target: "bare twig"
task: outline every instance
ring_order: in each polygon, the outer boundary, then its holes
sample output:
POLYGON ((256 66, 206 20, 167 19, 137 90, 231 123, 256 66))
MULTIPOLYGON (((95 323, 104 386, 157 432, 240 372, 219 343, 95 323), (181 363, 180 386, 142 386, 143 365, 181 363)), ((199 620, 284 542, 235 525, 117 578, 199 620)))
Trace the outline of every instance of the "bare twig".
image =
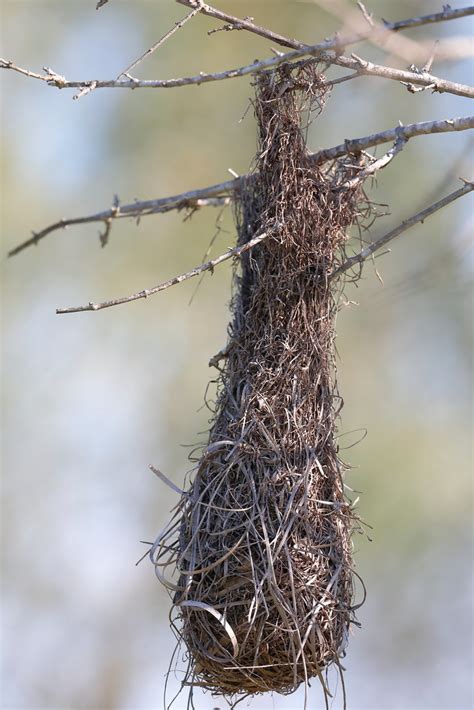
POLYGON ((468 16, 474 15, 474 5, 472 5, 460 8, 453 8, 447 3, 440 12, 412 18, 405 20, 391 23, 384 21, 384 26, 393 31, 398 31, 426 25, 458 19, 468 16))
POLYGON ((161 46, 191 19, 202 10, 202 6, 200 1, 193 10, 182 19, 174 24, 175 25, 152 46, 148 49, 139 57, 135 60, 117 76, 117 81, 123 76, 127 76, 129 72, 154 52, 161 46))
POLYGON ((439 40, 436 40, 434 44, 433 48, 429 57, 422 69, 423 72, 430 72, 436 55, 439 48, 439 40))
POLYGON ((315 153, 310 156, 315 163, 319 163, 338 158, 348 153, 356 153, 371 147, 389 142, 394 141, 398 138, 408 140, 413 137, 421 135, 468 130, 474 128, 474 116, 467 116, 458 118, 439 120, 441 121, 430 121, 398 126, 383 132, 373 134, 359 138, 348 140, 332 148, 324 149, 315 153))
MULTIPOLYGON (((268 233, 262 233, 243 245, 230 250, 224 254, 197 267, 187 272, 172 278, 152 288, 143 290, 129 296, 99 303, 90 303, 84 306, 62 308, 58 308, 56 313, 61 314, 88 311, 95 311, 148 297, 209 270, 213 271, 215 266, 231 258, 239 256, 244 252, 250 249, 267 237, 268 233)), ((461 188, 404 221, 395 228, 369 245, 359 253, 346 260, 331 276, 331 279, 349 270, 357 264, 361 264, 377 251, 384 247, 392 240, 418 223, 422 222, 432 214, 472 191, 474 187, 474 182, 465 181, 465 185, 461 188)))
POLYGON ((353 53, 350 58, 343 56, 337 56, 332 59, 331 63, 351 69, 353 69, 360 74, 374 76, 400 82, 407 83, 430 88, 435 92, 444 93, 449 93, 470 98, 474 98, 474 87, 449 81, 435 76, 427 72, 411 72, 375 64, 361 58, 353 53))
MULTIPOLYGON (((225 32, 236 31, 243 30, 243 27, 236 24, 228 23, 222 26, 207 31, 208 36, 224 31, 225 32)), ((244 21, 253 21, 253 17, 248 16, 244 17, 244 21)))
MULTIPOLYGON (((25 76, 52 84, 58 88, 71 88, 70 83, 65 78, 65 77, 55 72, 49 67, 43 67, 44 74, 39 74, 15 65, 14 65, 12 61, 0 58, 0 68, 5 69, 10 69, 25 76)), ((80 86, 89 85, 93 82, 86 81, 88 82, 80 82, 80 86)), ((78 88, 77 84, 74 88, 78 88)))
POLYGON ((109 0, 98 0, 97 4, 96 5, 96 10, 100 9, 102 6, 106 4, 109 0))
POLYGON ((204 73, 191 77, 185 77, 162 80, 139 80, 129 76, 127 80, 98 80, 70 81, 48 68, 45 76, 17 66, 10 60, 0 59, 0 68, 13 70, 31 78, 43 81, 59 89, 79 88, 88 90, 106 88, 123 88, 128 89, 147 88, 151 89, 170 88, 220 81, 244 76, 273 68, 306 55, 316 56, 319 61, 355 70, 356 75, 368 75, 410 84, 432 88, 436 92, 443 92, 466 97, 474 98, 474 87, 446 80, 424 72, 407 71, 375 64, 361 58, 354 54, 348 57, 334 53, 323 53, 320 44, 272 57, 244 66, 216 73, 204 73))
POLYGON ((230 203, 230 198, 222 195, 234 185, 235 181, 229 181, 212 187, 191 191, 174 196, 154 200, 138 201, 129 204, 123 205, 118 210, 115 206, 101 212, 81 217, 68 219, 62 219, 49 226, 37 233, 33 233, 32 237, 20 244, 9 252, 7 256, 14 256, 28 247, 36 244, 52 232, 75 225, 99 222, 103 223, 106 229, 112 220, 127 218, 134 218, 138 219, 153 214, 164 213, 169 211, 186 209, 195 210, 206 206, 221 207, 230 203))
MULTIPOLYGON (((371 15, 369 15, 363 3, 357 3, 370 27, 371 28, 344 35, 339 34, 335 37, 317 45, 321 51, 335 50, 337 54, 341 54, 344 47, 367 39, 375 44, 383 47, 412 63, 424 61, 426 49, 423 42, 416 42, 408 38, 396 36, 402 29, 454 19, 474 14, 474 6, 461 8, 453 12, 451 6, 445 5, 442 12, 393 23, 375 23, 371 15)), ((227 23, 226 28, 244 29, 284 46, 301 50, 307 45, 297 40, 281 36, 252 22, 252 18, 241 19, 223 12, 202 2, 202 13, 227 23)), ((358 27, 359 15, 348 4, 334 0, 314 0, 328 11, 358 27)), ((470 43, 461 47, 457 44, 440 54, 439 58, 458 58, 461 51, 472 56, 472 47, 470 43)), ((447 91, 446 87, 440 88, 440 81, 430 81, 421 90, 431 88, 437 91, 447 91)), ((192 7, 203 0, 176 0, 181 4, 192 7)), ((418 73, 427 73, 431 67, 427 67, 421 72, 414 70, 418 73)), ((344 82, 355 77, 351 75, 344 78, 344 82)), ((360 76, 368 72, 359 72, 354 76, 360 76)))
MULTIPOLYGON (((339 33, 342 53, 342 47, 347 47, 350 42, 344 41, 348 38, 364 35, 366 40, 383 49, 391 55, 395 55, 403 60, 407 64, 423 64, 426 60, 426 55, 430 47, 424 39, 416 41, 391 28, 394 26, 390 23, 375 20, 367 11, 363 3, 357 3, 362 14, 356 10, 348 0, 312 0, 319 6, 339 19, 343 22, 343 30, 339 33), (344 31, 345 28, 350 29, 353 34, 349 35, 344 31), (372 26, 367 36, 367 22, 372 26)), ((458 56, 461 51, 466 51, 466 46, 460 47, 456 44, 453 48, 450 42, 448 47, 443 43, 443 49, 439 55, 439 59, 450 59, 454 56, 458 56)), ((472 44, 467 49, 472 56, 472 44)), ((385 64, 391 64, 389 59, 385 64)))
MULTIPOLYGON (((207 15, 216 19, 249 31, 282 46, 298 49, 305 47, 304 43, 297 40, 285 37, 252 22, 249 18, 241 19, 203 3, 202 12, 207 15)), ((396 22, 383 22, 383 29, 385 33, 396 32, 410 28, 462 18, 474 14, 474 6, 455 9, 445 5, 442 12, 430 14, 396 22)), ((380 34, 380 27, 369 27, 368 29, 348 35, 339 36, 326 40, 318 46, 321 51, 327 51, 333 49, 339 50, 343 47, 369 39, 377 33, 380 34)), ((196 7, 198 0, 177 0, 180 4, 190 7, 196 7)))
POLYGON ((422 222, 431 215, 456 200, 474 190, 474 182, 465 181, 464 186, 409 218, 405 220, 395 228, 369 245, 357 254, 349 258, 338 268, 333 273, 331 277, 332 278, 349 270, 357 264, 361 264, 373 254, 377 251, 384 247, 395 238, 418 223, 422 222))
MULTIPOLYGON (((326 12, 331 14, 342 22, 343 26, 338 35, 346 38, 349 30, 354 36, 367 34, 367 21, 370 28, 366 41, 388 52, 390 56, 395 55, 403 60, 406 65, 423 61, 426 57, 425 40, 416 40, 403 36, 401 32, 391 31, 386 25, 371 18, 364 6, 358 3, 358 10, 347 0, 312 0, 316 4, 326 12), (362 14, 358 11, 362 10, 362 14)), ((341 49, 348 46, 343 39, 341 49)), ((385 63, 390 64, 390 60, 385 63)))
POLYGON ((302 47, 302 43, 294 39, 290 39, 263 27, 259 26, 252 22, 251 18, 239 18, 217 9, 205 3, 198 0, 177 0, 178 3, 186 6, 195 8, 199 6, 203 14, 224 22, 239 29, 251 32, 271 41, 279 45, 296 49, 302 47))
POLYGON ((60 314, 87 311, 95 311, 148 297, 164 290, 172 286, 199 275, 206 271, 213 271, 216 266, 229 259, 234 258, 251 249, 267 237, 268 233, 265 232, 258 235, 244 244, 233 249, 229 249, 226 253, 195 268, 190 271, 174 277, 156 286, 149 289, 145 289, 129 296, 99 303, 90 303, 84 306, 64 308, 58 308, 55 313, 60 314))
MULTIPOLYGON (((206 206, 222 206, 229 203, 234 192, 244 180, 249 179, 247 175, 242 177, 199 189, 160 199, 136 202, 119 206, 116 199, 112 208, 94 214, 76 218, 62 219, 40 231, 11 250, 8 255, 13 256, 27 248, 36 244, 51 233, 74 225, 90 223, 104 223, 108 235, 107 228, 113 220, 125 218, 138 218, 173 210, 194 209, 206 206)), ((465 117, 401 125, 389 130, 350 140, 331 148, 324 149, 309 155, 311 162, 318 164, 339 158, 347 154, 354 154, 372 147, 399 139, 406 141, 416 136, 466 130, 474 128, 474 116, 465 117)))
MULTIPOLYGON (((436 41, 428 59, 421 70, 421 72, 430 72, 432 66, 440 43, 436 41)), ((416 86, 411 83, 402 82, 410 93, 417 93, 421 91, 424 91, 428 88, 433 88, 430 86, 416 86)), ((417 67, 411 64, 410 70, 419 71, 417 67)))
MULTIPOLYGON (((199 11, 234 25, 239 29, 246 29, 283 46, 295 47, 294 51, 272 57, 238 68, 216 73, 201 73, 195 76, 163 80, 139 80, 127 74, 127 79, 70 81, 47 67, 45 76, 17 66, 11 61, 0 58, 0 68, 13 70, 31 78, 43 81, 59 89, 72 88, 81 90, 76 98, 97 88, 172 88, 180 86, 193 85, 245 76, 256 72, 274 68, 279 65, 309 55, 326 62, 354 69, 355 73, 341 80, 347 81, 355 76, 368 74, 405 82, 417 86, 430 87, 437 91, 444 91, 472 97, 474 93, 472 87, 461 85, 434 77, 426 72, 408 72, 373 64, 357 57, 341 57, 341 48, 369 38, 375 33, 373 28, 344 37, 338 36, 313 45, 306 45, 296 40, 288 39, 256 25, 249 18, 241 19, 217 10, 197 0, 178 0, 193 9, 191 15, 199 11), (334 55, 327 53, 331 50, 335 50, 334 55)), ((392 23, 384 23, 384 34, 426 24, 450 20, 474 14, 474 6, 456 9, 446 7, 442 12, 392 23)))
POLYGON ((385 153, 382 157, 376 160, 360 171, 357 176, 347 181, 340 186, 340 189, 350 189, 355 187, 368 177, 373 175, 380 170, 386 167, 403 148, 407 140, 400 136, 397 139, 391 149, 385 153))
POLYGON ((365 20, 369 25, 371 27, 375 26, 374 25, 374 21, 371 13, 368 12, 364 4, 364 3, 359 0, 357 4, 365 20))

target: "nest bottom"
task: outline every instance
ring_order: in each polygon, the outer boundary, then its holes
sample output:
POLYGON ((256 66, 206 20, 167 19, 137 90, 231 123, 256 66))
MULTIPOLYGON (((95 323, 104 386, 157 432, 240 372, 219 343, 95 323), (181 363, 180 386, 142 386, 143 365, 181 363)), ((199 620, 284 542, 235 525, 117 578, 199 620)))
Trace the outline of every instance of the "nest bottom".
POLYGON ((308 450, 306 465, 289 469, 282 466, 262 469, 262 461, 272 453, 260 443, 258 463, 247 469, 248 455, 236 453, 225 463, 228 453, 211 449, 208 467, 199 471, 194 482, 192 495, 182 501, 180 536, 193 542, 181 550, 181 577, 176 588, 174 604, 179 639, 185 644, 190 660, 190 682, 223 695, 233 696, 274 691, 288 695, 315 676, 322 680, 322 671, 332 663, 338 664, 347 642, 349 626, 353 619, 353 583, 350 563, 350 505, 344 498, 341 477, 331 480, 331 490, 323 491, 329 482, 318 468, 318 459, 308 450), (192 564, 192 574, 182 569, 192 564), (198 525, 197 511, 204 511, 198 525))
MULTIPOLYGON (((293 693, 302 683, 307 684, 310 679, 317 677, 322 681, 322 672, 333 662, 338 663, 347 639, 348 623, 348 610, 337 609, 332 594, 323 595, 318 598, 306 592, 306 605, 290 615, 274 609, 267 609, 268 618, 248 621, 252 611, 250 599, 233 613, 222 615, 214 607, 201 602, 200 607, 181 609, 183 616, 182 637, 193 660, 194 685, 199 685, 228 696, 274 692, 285 694, 293 693), (286 617, 288 627, 284 627, 282 617, 286 617)), ((271 595, 266 591, 265 596, 268 606, 271 595)))

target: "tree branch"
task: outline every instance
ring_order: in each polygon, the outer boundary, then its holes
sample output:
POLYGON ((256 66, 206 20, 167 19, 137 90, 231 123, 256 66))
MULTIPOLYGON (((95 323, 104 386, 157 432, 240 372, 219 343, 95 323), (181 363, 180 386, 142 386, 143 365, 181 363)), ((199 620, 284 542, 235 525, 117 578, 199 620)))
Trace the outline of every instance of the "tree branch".
MULTIPOLYGON (((10 250, 7 256, 13 256, 31 246, 35 245, 51 233, 75 225, 90 223, 104 223, 108 235, 112 221, 124 218, 139 218, 172 210, 195 209, 206 206, 222 206, 230 203, 233 194, 245 180, 249 179, 249 174, 243 177, 195 190, 168 197, 153 200, 139 201, 129 204, 121 205, 116 202, 110 209, 78 218, 62 219, 50 225, 10 250)), ((315 165, 339 158, 347 154, 353 154, 374 146, 398 140, 406 141, 415 136, 468 130, 474 128, 474 116, 465 117, 401 125, 389 130, 350 140, 331 148, 324 149, 309 155, 309 160, 315 165)))
POLYGON ((227 187, 234 186, 235 180, 206 188, 191 191, 174 196, 154 200, 138 201, 129 204, 116 206, 98 213, 76 218, 62 219, 54 223, 37 233, 33 232, 33 236, 8 252, 9 257, 13 256, 27 248, 36 244, 52 232, 75 225, 102 222, 107 228, 113 220, 125 218, 139 218, 153 214, 164 213, 169 211, 186 209, 195 210, 205 206, 221 207, 230 203, 231 197, 221 196, 227 187))
POLYGON ((195 8, 199 7, 203 14, 232 25, 237 29, 245 30, 258 35, 279 45, 296 49, 300 48, 304 45, 297 40, 285 37, 266 28, 259 26, 252 22, 252 18, 241 19, 208 5, 200 0, 175 0, 180 4, 188 7, 195 8))
POLYGON ((174 277, 156 286, 149 289, 145 289, 129 296, 99 303, 90 303, 84 306, 61 308, 56 309, 56 314, 61 314, 86 311, 95 311, 148 297, 164 290, 172 286, 199 275, 206 271, 213 271, 216 266, 231 258, 238 257, 243 253, 251 249, 266 238, 269 233, 262 233, 240 246, 230 249, 226 253, 195 268, 190 271, 174 277))
POLYGON ((119 79, 123 76, 127 76, 129 72, 154 52, 161 46, 191 19, 202 10, 202 6, 199 5, 179 21, 164 35, 154 44, 122 71, 118 74, 117 79, 119 79))
POLYGON ((340 56, 335 56, 330 63, 354 70, 360 75, 368 75, 400 82, 410 85, 421 86, 432 89, 434 92, 445 93, 449 93, 470 98, 474 98, 474 87, 472 86, 449 81, 435 76, 428 72, 422 71, 411 72, 372 63, 363 59, 355 54, 350 57, 340 56))
MULTIPOLYGON (((255 237, 244 244, 229 250, 224 254, 197 267, 188 272, 176 276, 149 289, 145 289, 129 296, 98 303, 90 302, 86 305, 74 307, 60 308, 56 310, 56 314, 62 314, 89 311, 95 311, 145 298, 167 289, 174 285, 199 275, 208 270, 212 272, 216 266, 231 258, 234 258, 249 250, 269 236, 268 231, 255 237)), ((459 198, 474 190, 474 182, 465 181, 464 186, 420 212, 405 220, 395 228, 368 246, 359 253, 349 258, 331 274, 331 280, 337 276, 349 270, 357 264, 361 264, 373 254, 402 233, 459 198)))
MULTIPOLYGON (((128 75, 126 79, 71 81, 49 68, 44 68, 46 74, 42 75, 17 66, 10 60, 0 59, 0 68, 12 70, 34 79, 43 81, 59 89, 78 89, 82 90, 74 98, 96 89, 105 88, 124 88, 128 89, 147 88, 173 88, 181 86, 194 85, 240 77, 266 70, 273 69, 281 64, 310 55, 320 61, 356 70, 354 76, 370 75, 403 82, 409 85, 422 86, 441 92, 447 92, 463 96, 474 97, 474 88, 470 86, 448 81, 422 71, 406 71, 374 64, 356 56, 348 57, 341 56, 341 49, 345 46, 367 39, 376 30, 372 29, 345 37, 337 37, 312 45, 305 45, 295 40, 290 40, 258 26, 248 20, 242 20, 217 10, 196 0, 179 0, 181 3, 207 14, 223 19, 241 29, 246 29, 285 46, 296 47, 293 51, 275 56, 230 70, 213 73, 201 73, 195 76, 158 80, 140 80, 128 75)), ((441 13, 407 20, 396 23, 387 23, 384 29, 394 31, 428 23, 444 21, 474 14, 474 6, 456 10, 446 9, 441 13)))
POLYGON ((354 139, 346 139, 343 143, 331 148, 321 150, 310 155, 310 159, 316 163, 320 163, 341 157, 346 154, 356 153, 371 147, 393 141, 399 138, 406 140, 421 135, 434 134, 447 132, 468 130, 474 128, 474 115, 465 117, 423 122, 404 125, 401 124, 394 128, 385 131, 354 139))
POLYGON ((404 221, 395 228, 369 245, 357 254, 349 258, 331 274, 331 279, 338 275, 346 272, 357 264, 361 264, 377 251, 384 247, 391 241, 404 232, 418 223, 422 222, 431 215, 456 200, 471 192, 474 188, 474 182, 465 181, 464 186, 450 194, 404 221))
MULTIPOLYGON (((285 37, 252 22, 250 18, 241 19, 201 2, 201 13, 234 26, 238 29, 246 30, 279 45, 295 49, 299 49, 309 46, 297 40, 285 37)), ((458 19, 474 14, 474 6, 468 6, 463 8, 453 9, 446 4, 442 12, 417 17, 395 22, 383 22, 383 32, 386 34, 390 32, 396 32, 415 27, 458 19)), ((381 34, 381 27, 371 26, 367 30, 328 39, 318 45, 320 51, 327 51, 333 49, 339 50, 343 47, 360 42, 381 34)), ((175 0, 180 4, 194 8, 198 6, 198 0, 175 0)))
MULTIPOLYGON (((356 10, 348 0, 313 0, 314 3, 343 22, 345 27, 353 30, 354 34, 350 35, 339 33, 337 37, 342 37, 340 47, 347 47, 353 38, 363 38, 376 46, 380 47, 392 55, 396 55, 410 65, 415 64, 425 64, 428 52, 431 51, 432 43, 421 40, 417 41, 404 36, 399 30, 405 28, 405 23, 389 23, 385 21, 378 21, 368 14, 363 3, 357 3, 360 10, 356 10), (367 22, 369 22, 370 29, 367 29, 367 22)), ((438 55, 438 59, 452 58, 453 46, 447 46, 443 40, 443 49, 438 55)), ((459 51, 465 51, 466 47, 455 47, 455 54, 459 57, 459 51)), ((441 13, 437 13, 437 21, 441 21, 447 8, 441 13)), ((429 23, 430 16, 426 16, 424 24, 429 23)), ((464 12, 469 10, 469 8, 463 8, 464 12)), ((418 22, 424 18, 416 18, 418 22)), ((472 47, 468 49, 472 54, 472 47)))
POLYGON ((385 153, 382 157, 374 161, 366 167, 361 170, 358 175, 352 178, 339 186, 339 189, 350 189, 355 187, 365 180, 368 177, 373 175, 380 170, 386 167, 403 148, 407 141, 402 137, 398 137, 390 150, 385 153))
POLYGON ((420 26, 458 19, 468 16, 474 15, 474 5, 464 7, 455 9, 446 4, 441 12, 431 14, 408 19, 392 23, 384 21, 385 27, 395 32, 420 26))
MULTIPOLYGON (((240 67, 216 73, 203 73, 190 77, 184 77, 161 80, 140 80, 128 75, 126 79, 72 81, 44 66, 45 76, 15 65, 12 61, 0 58, 0 68, 12 70, 34 79, 41 80, 59 89, 67 89, 78 88, 85 91, 108 88, 136 89, 141 88, 155 89, 162 88, 173 88, 192 85, 200 85, 206 83, 236 78, 275 68, 280 65, 308 55, 317 57, 318 61, 355 70, 356 76, 369 75, 432 89, 436 92, 453 94, 474 99, 474 87, 443 79, 426 72, 401 70, 372 63, 361 58, 354 54, 350 57, 333 53, 325 53, 320 50, 318 45, 275 56, 240 67)), ((84 93, 82 91, 73 98, 77 98, 84 93)))

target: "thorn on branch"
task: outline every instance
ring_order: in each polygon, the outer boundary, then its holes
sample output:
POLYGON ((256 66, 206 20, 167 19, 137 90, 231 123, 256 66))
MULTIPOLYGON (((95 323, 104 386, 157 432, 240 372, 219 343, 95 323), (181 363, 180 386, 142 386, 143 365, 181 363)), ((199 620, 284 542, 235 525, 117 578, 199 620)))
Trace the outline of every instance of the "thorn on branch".
POLYGON ((403 82, 402 80, 401 84, 405 86, 408 92, 413 94, 426 91, 426 90, 431 89, 435 92, 438 90, 435 82, 427 85, 421 86, 415 85, 409 82, 403 82))
POLYGON ((426 73, 430 73, 436 54, 439 47, 439 40, 436 40, 434 44, 432 52, 429 58, 425 64, 422 69, 422 72, 426 73))
POLYGON ((98 10, 108 2, 110 0, 98 0, 98 1, 96 5, 96 10, 98 10))
MULTIPOLYGON (((413 63, 408 68, 408 70, 421 76, 428 75, 431 69, 439 46, 439 42, 437 39, 434 44, 433 49, 428 59, 425 64, 421 69, 413 63)), ((429 84, 420 86, 421 85, 416 85, 410 82, 406 82, 402 81, 401 84, 405 86, 410 93, 416 93, 425 91, 429 89, 437 90, 435 81, 429 84)))
POLYGON ((120 212, 120 201, 118 195, 114 195, 113 205, 110 212, 109 216, 103 220, 105 227, 104 231, 99 233, 99 239, 101 247, 104 248, 108 243, 113 221, 115 219, 119 216, 120 212))
POLYGON ((339 189, 351 189, 359 185, 364 180, 370 176, 374 176, 376 172, 386 167, 403 148, 406 144, 407 140, 400 131, 391 149, 384 154, 381 158, 375 160, 369 165, 361 170, 356 177, 350 179, 339 186, 339 189))
POLYGON ((73 96, 73 100, 77 100, 79 99, 96 89, 98 83, 97 81, 93 81, 87 86, 86 86, 79 92, 73 96))
MULTIPOLYGON (((212 29, 207 32, 209 36, 216 33, 224 31, 227 32, 235 30, 239 30, 238 31, 246 29, 242 24, 234 23, 235 24, 229 23, 221 27, 212 29)), ((250 16, 243 17, 243 22, 249 22, 253 23, 254 18, 250 16)))
POLYGON ((67 308, 60 308, 56 309, 56 314, 61 314, 88 311, 95 311, 114 306, 145 298, 162 291, 172 286, 197 276, 206 271, 213 271, 216 266, 229 259, 238 257, 243 253, 251 249, 263 240, 268 237, 271 232, 264 232, 254 237, 244 244, 228 250, 225 254, 223 254, 216 258, 204 263, 188 272, 179 275, 159 284, 152 288, 144 289, 139 292, 129 296, 99 303, 95 303, 90 301, 87 305, 67 308))
POLYGON ((105 228, 103 232, 99 232, 99 239, 101 247, 104 248, 107 244, 109 240, 110 230, 111 232, 112 221, 110 217, 109 219, 105 220, 104 219, 105 228))
POLYGON ((369 25, 370 27, 374 27, 373 15, 367 11, 366 7, 365 7, 364 3, 359 0, 357 4, 363 15, 363 16, 369 25))
POLYGON ((355 60, 359 66, 361 70, 366 69, 369 65, 369 63, 356 54, 355 53, 351 53, 351 58, 355 60))
MULTIPOLYGON (((65 77, 61 75, 56 72, 50 67, 44 66, 43 70, 49 78, 46 79, 47 83, 55 86, 60 89, 65 87, 68 83, 65 77)), ((10 67, 12 64, 10 61, 10 67)))

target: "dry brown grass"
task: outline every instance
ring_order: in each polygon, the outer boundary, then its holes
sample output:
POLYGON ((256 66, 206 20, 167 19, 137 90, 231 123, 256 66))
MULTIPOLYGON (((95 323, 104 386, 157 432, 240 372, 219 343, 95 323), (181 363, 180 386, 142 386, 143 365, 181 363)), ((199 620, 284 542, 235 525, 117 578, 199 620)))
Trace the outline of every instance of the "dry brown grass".
POLYGON ((295 70, 283 65, 277 72, 259 74, 255 104, 259 138, 253 178, 247 181, 237 201, 238 244, 243 244, 263 232, 269 236, 242 257, 235 279, 226 361, 220 373, 219 393, 207 446, 199 457, 189 488, 183 495, 170 524, 150 551, 159 578, 171 566, 176 582, 166 582, 173 593, 173 627, 187 650, 188 669, 184 683, 203 687, 235 700, 243 695, 273 691, 289 694, 314 677, 321 679, 326 699, 328 691, 323 673, 332 663, 339 667, 355 612, 351 536, 356 518, 344 492, 343 475, 345 466, 338 457, 337 420, 343 402, 337 391, 334 344, 337 297, 331 275, 343 259, 348 227, 357 222, 365 198, 360 187, 341 188, 360 168, 354 156, 324 169, 309 165, 301 121, 324 103, 325 82, 313 65, 303 63, 295 70))

